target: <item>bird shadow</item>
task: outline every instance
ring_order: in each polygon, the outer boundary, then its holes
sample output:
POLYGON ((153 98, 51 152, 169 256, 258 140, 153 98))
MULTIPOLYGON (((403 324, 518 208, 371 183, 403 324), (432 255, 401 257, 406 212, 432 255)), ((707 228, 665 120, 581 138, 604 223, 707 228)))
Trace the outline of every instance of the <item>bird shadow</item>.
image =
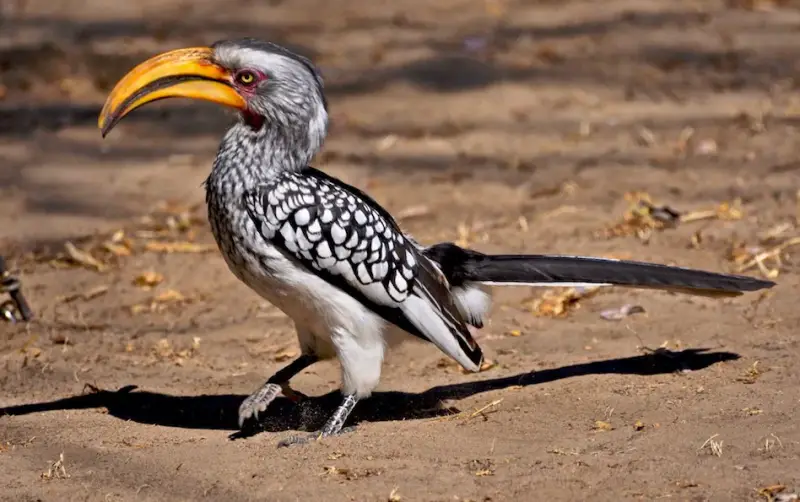
MULTIPOLYGON (((105 407, 111 416, 146 424, 195 429, 231 430, 231 439, 248 437, 261 432, 310 431, 320 429, 327 418, 341 401, 341 395, 337 390, 319 397, 312 397, 295 404, 284 398, 279 398, 271 404, 257 425, 239 431, 237 410, 245 395, 214 395, 180 396, 137 390, 133 384, 114 391, 103 390, 88 385, 89 392, 57 400, 0 408, 0 418, 4 415, 15 416, 47 411, 96 408, 105 407)), ((430 418, 460 413, 459 409, 444 402, 463 399, 481 393, 517 386, 529 386, 580 376, 610 374, 653 375, 684 371, 700 370, 717 363, 739 359, 740 355, 729 352, 710 352, 706 349, 688 349, 676 352, 660 349, 653 352, 637 356, 596 361, 517 374, 512 376, 433 387, 420 393, 410 393, 390 391, 377 392, 357 406, 350 419, 350 423, 392 421, 430 418)))

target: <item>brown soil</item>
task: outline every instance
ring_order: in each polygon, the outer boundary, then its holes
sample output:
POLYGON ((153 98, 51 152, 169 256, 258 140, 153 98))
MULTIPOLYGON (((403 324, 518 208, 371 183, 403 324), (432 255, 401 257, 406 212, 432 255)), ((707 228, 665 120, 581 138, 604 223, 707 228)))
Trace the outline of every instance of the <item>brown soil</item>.
POLYGON ((134 64, 161 50, 249 34, 278 41, 312 56, 326 74, 334 124, 319 166, 372 194, 424 242, 459 239, 480 250, 610 255, 724 271, 737 269, 731 257, 768 249, 798 235, 798 102, 795 80, 800 17, 796 2, 683 0, 536 0, 346 1, 150 0, 136 2, 21 0, 0 5, 0 157, 2 249, 20 276, 38 318, 31 325, 0 326, 0 499, 13 501, 221 500, 491 501, 510 500, 768 500, 767 486, 786 485, 785 494, 799 490, 797 411, 800 407, 798 269, 790 247, 753 276, 780 269, 775 289, 726 301, 616 288, 581 300, 562 317, 537 316, 533 301, 544 292, 523 288, 498 290, 491 322, 478 337, 493 366, 476 375, 463 374, 432 346, 409 342, 390 355, 378 393, 357 407, 354 433, 291 449, 276 449, 279 439, 319 426, 338 399, 337 363, 317 364, 293 380, 295 388, 314 397, 299 407, 282 400, 271 406, 265 432, 233 441, 238 403, 298 350, 289 321, 232 277, 215 249, 204 253, 147 251, 156 239, 213 245, 205 221, 202 182, 230 117, 212 106, 173 101, 136 112, 103 142, 94 122, 108 87, 134 64), (646 191, 658 203, 688 212, 740 201, 742 214, 690 222, 639 237, 602 238, 597 232, 623 219, 630 191, 646 191), (59 260, 68 240, 105 264, 100 271, 59 260), (601 311, 637 304, 647 311, 616 322, 602 319, 601 311), (163 281, 150 290, 134 282, 144 272, 159 273, 163 281))

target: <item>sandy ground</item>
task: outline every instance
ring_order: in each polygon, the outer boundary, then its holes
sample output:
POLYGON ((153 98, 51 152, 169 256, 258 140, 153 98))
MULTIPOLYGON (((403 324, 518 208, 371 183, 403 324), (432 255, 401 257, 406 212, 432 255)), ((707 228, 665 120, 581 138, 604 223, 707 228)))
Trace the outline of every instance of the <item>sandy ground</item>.
POLYGON ((800 489, 797 411, 800 407, 798 265, 789 246, 745 274, 779 273, 774 290, 722 301, 653 292, 612 289, 580 300, 560 317, 549 317, 539 289, 498 289, 492 319, 478 338, 492 364, 479 374, 465 375, 431 346, 410 342, 390 354, 378 392, 352 415, 356 432, 293 449, 276 449, 279 439, 319 427, 338 400, 338 368, 334 362, 316 365, 294 379, 294 387, 314 397, 298 407, 282 399, 270 407, 263 433, 233 440, 238 403, 298 351, 291 323, 229 274, 208 233, 201 185, 230 117, 213 107, 184 102, 159 104, 135 113, 103 142, 95 120, 108 88, 132 66, 157 51, 244 35, 276 40, 313 57, 326 74, 332 117, 330 138, 316 165, 370 192, 422 241, 457 240, 484 251, 574 253, 626 257, 728 272, 798 235, 798 145, 797 48, 800 44, 800 12, 795 2, 621 0, 376 2, 151 0, 140 2, 9 0, 0 9, 0 218, 4 254, 19 273, 38 318, 33 324, 0 326, 0 499, 9 501, 352 500, 358 501, 645 500, 767 500, 784 485, 784 496, 800 489), (711 210, 712 217, 645 234, 605 238, 602 230, 623 220, 631 191, 645 191, 657 202, 685 212, 711 210), (627 304, 640 305, 647 312, 613 322, 600 313, 627 304), (96 264, 77 265, 64 258, 67 241, 95 257, 96 264), (159 249, 158 242, 183 242, 177 249, 159 249))

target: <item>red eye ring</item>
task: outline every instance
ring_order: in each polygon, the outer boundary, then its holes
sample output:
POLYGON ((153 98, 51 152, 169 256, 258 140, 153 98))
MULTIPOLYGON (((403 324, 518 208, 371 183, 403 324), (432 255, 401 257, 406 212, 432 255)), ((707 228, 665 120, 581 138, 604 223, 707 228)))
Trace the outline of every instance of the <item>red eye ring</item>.
POLYGON ((248 87, 253 85, 257 83, 260 79, 259 75, 255 72, 250 70, 242 70, 237 72, 234 79, 240 85, 248 87))

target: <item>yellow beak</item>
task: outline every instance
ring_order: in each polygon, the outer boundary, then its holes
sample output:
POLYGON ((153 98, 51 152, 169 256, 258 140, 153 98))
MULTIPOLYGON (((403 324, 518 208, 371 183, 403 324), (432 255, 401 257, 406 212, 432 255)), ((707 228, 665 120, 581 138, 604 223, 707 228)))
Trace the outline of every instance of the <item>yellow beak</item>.
POLYGON ((104 138, 116 124, 130 112, 150 102, 166 98, 181 97, 205 100, 240 109, 246 109, 246 102, 231 85, 232 79, 229 71, 211 61, 212 49, 204 47, 196 47, 170 51, 154 57, 135 67, 119 81, 109 95, 99 116, 98 125, 104 138))

